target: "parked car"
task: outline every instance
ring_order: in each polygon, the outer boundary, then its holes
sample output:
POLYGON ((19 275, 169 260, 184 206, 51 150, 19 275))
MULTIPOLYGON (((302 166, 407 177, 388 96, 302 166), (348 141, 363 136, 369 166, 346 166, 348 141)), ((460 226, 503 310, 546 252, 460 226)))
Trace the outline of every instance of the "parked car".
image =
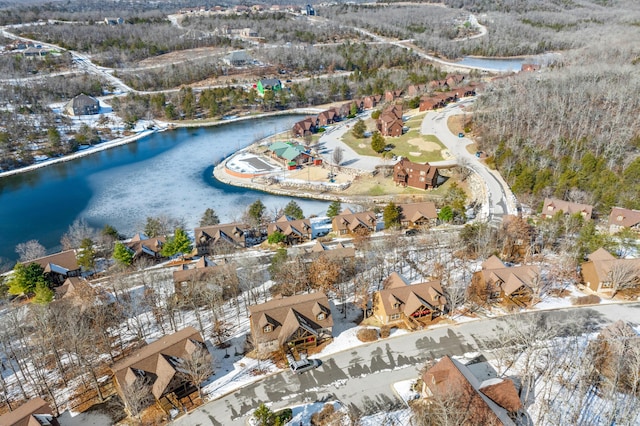
POLYGON ((418 235, 419 234, 419 230, 414 228, 415 229, 409 229, 405 231, 405 235, 410 236, 418 235))
POLYGON ((316 368, 321 365, 321 361, 316 359, 309 359, 305 358, 298 361, 294 361, 290 363, 290 368, 293 373, 297 374, 301 374, 305 372, 316 368))

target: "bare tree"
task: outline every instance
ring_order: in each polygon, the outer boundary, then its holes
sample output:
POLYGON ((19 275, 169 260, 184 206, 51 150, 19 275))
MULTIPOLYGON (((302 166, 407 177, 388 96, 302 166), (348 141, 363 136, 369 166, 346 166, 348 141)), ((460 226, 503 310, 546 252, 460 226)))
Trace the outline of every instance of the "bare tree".
POLYGON ((140 415, 143 409, 151 403, 153 398, 150 381, 147 377, 141 376, 137 376, 134 381, 130 383, 126 383, 121 386, 123 400, 126 410, 130 416, 135 418, 141 423, 140 415))
POLYGON ((213 359, 211 355, 204 344, 198 347, 190 354, 182 358, 178 372, 180 376, 187 380, 197 388, 199 395, 202 399, 201 388, 202 383, 210 377, 214 372, 213 363, 213 359))
POLYGON ((634 261, 628 260, 619 260, 612 265, 608 274, 608 278, 611 284, 613 290, 612 294, 612 298, 620 291, 626 289, 634 288, 640 286, 640 268, 634 261))
POLYGON ((67 232, 62 236, 61 243, 64 250, 79 248, 82 244, 82 240, 89 239, 94 241, 98 238, 98 234, 95 229, 90 227, 84 219, 76 219, 69 227, 67 232))
POLYGON ((37 240, 30 240, 23 243, 18 244, 15 249, 16 252, 19 256, 19 262, 25 262, 33 260, 42 257, 46 255, 46 251, 45 247, 40 244, 37 240))
POLYGON ((332 161, 334 165, 339 167, 343 159, 344 153, 344 149, 340 147, 336 147, 333 151, 332 156, 332 161))

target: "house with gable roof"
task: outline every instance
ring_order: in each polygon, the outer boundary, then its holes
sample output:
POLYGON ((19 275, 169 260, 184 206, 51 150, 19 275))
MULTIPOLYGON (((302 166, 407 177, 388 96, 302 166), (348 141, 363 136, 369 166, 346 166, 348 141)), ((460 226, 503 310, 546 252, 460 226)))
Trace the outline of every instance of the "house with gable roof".
POLYGON ((338 235, 354 234, 375 232, 377 223, 376 215, 372 211, 368 211, 355 213, 350 209, 348 208, 332 219, 332 230, 338 235))
POLYGON ((282 348, 286 350, 298 350, 316 346, 332 338, 333 317, 327 297, 322 291, 283 298, 277 298, 261 304, 249 306, 251 331, 250 341, 259 354, 268 354, 282 348))
POLYGON ((405 158, 403 158, 394 165, 393 174, 393 181, 398 186, 411 187, 425 190, 435 188, 439 183, 439 178, 440 176, 437 167, 432 166, 428 163, 422 164, 413 162, 405 158))
POLYGON ((25 265, 35 263, 39 265, 43 268, 45 276, 55 285, 60 285, 68 278, 73 277, 77 277, 81 275, 81 269, 77 262, 76 254, 74 250, 67 250, 55 254, 31 260, 26 262, 21 262, 25 265))
POLYGON ((396 206, 400 209, 401 213, 400 221, 402 226, 408 227, 432 226, 436 225, 437 219, 437 212, 435 204, 432 202, 423 202, 421 203, 413 203, 399 204, 396 206))
POLYGON ((91 115, 98 114, 100 109, 99 101, 95 98, 84 94, 80 94, 75 97, 65 105, 64 110, 66 114, 73 116, 87 115, 91 115))
POLYGON ((316 133, 317 125, 317 119, 312 117, 308 117, 304 119, 295 123, 292 129, 292 134, 293 132, 294 137, 302 137, 311 135, 316 133))
POLYGON ((180 409, 199 403, 197 390, 179 371, 184 360, 196 351, 206 346, 200 333, 194 327, 188 327, 175 333, 164 336, 157 340, 140 348, 111 366, 113 376, 114 386, 126 405, 126 387, 144 384, 149 386, 150 390, 146 404, 151 405, 155 400, 167 413, 171 409, 176 408, 180 409))
POLYGON ((581 215, 586 220, 591 220, 592 214, 593 206, 585 204, 570 202, 553 198, 545 198, 541 214, 542 218, 551 218, 559 212, 567 216, 577 214, 581 215))
POLYGON ((276 92, 282 90, 282 85, 280 79, 270 78, 266 78, 258 81, 257 86, 257 90, 260 96, 264 96, 265 92, 269 91, 276 92))
MULTIPOLYGON (((215 246, 226 246, 233 249, 238 248, 245 248, 246 244, 247 234, 250 228, 248 225, 239 223, 228 223, 202 227, 196 227, 194 230, 195 240, 195 244, 197 255, 204 255, 211 254, 215 246)), ((222 250, 226 252, 228 250, 222 250)))
POLYGON ((497 256, 493 255, 481 264, 481 270, 473 274, 470 291, 482 300, 491 303, 496 302, 508 304, 514 304, 521 307, 528 306, 532 301, 536 294, 540 277, 540 272, 538 267, 529 265, 515 266, 510 267, 504 264, 497 256))
POLYGON ((580 270, 584 285, 594 292, 611 297, 614 295, 614 284, 612 274, 617 268, 627 268, 632 271, 635 271, 636 279, 638 286, 640 286, 640 259, 618 259, 603 248, 600 248, 587 256, 588 260, 580 265, 580 270))
POLYGON ((184 264, 177 270, 173 272, 174 291, 177 298, 189 297, 191 295, 200 293, 199 290, 204 287, 210 286, 214 280, 217 283, 223 283, 222 288, 223 295, 229 293, 229 289, 236 288, 239 283, 236 271, 236 264, 222 262, 219 264, 208 259, 203 255, 198 261, 190 265, 184 264), (218 276, 220 279, 214 279, 218 276))
POLYGON ((276 141, 268 147, 268 151, 271 152, 272 158, 278 160, 288 166, 293 166, 307 164, 313 161, 312 157, 303 146, 289 142, 276 141))
POLYGON ((374 316, 383 324, 405 323, 410 329, 420 325, 417 321, 421 323, 428 323, 444 314, 447 301, 439 281, 434 281, 411 284, 401 275, 394 271, 385 281, 384 289, 374 293, 372 307, 374 316))
POLYGON ((436 400, 442 401, 450 399, 456 410, 466 414, 466 419, 459 419, 463 425, 515 426, 514 419, 519 411, 523 410, 523 405, 519 397, 518 392, 512 380, 505 378, 499 378, 493 373, 493 377, 485 378, 473 371, 473 365, 466 365, 446 355, 422 374, 422 395, 424 403, 429 404, 436 400))
POLYGON ((384 109, 377 121, 377 128, 383 136, 396 137, 402 135, 404 126, 402 118, 402 105, 394 104, 384 109))
POLYGON ((31 399, 16 409, 7 413, 0 415, 0 425, 5 426, 61 426, 57 419, 56 419, 50 406, 45 400, 39 397, 31 399))
POLYGON ((135 260, 144 257, 149 257, 153 259, 161 259, 162 257, 161 251, 167 239, 163 236, 150 238, 143 234, 139 233, 129 240, 125 245, 133 254, 133 259, 135 260))
POLYGON ((617 207, 613 207, 609 217, 609 221, 608 221, 610 233, 614 234, 626 228, 633 230, 636 232, 640 233, 640 210, 635 210, 617 207))
POLYGON ((346 247, 340 242, 331 248, 327 246, 319 241, 316 241, 313 247, 308 251, 309 257, 316 259, 322 256, 332 260, 340 260, 344 261, 350 259, 355 259, 355 247, 346 247))
POLYGON ((286 236, 287 240, 286 239, 287 244, 298 244, 302 242, 312 240, 312 227, 309 219, 295 219, 286 215, 283 215, 275 221, 267 225, 267 231, 268 235, 279 232, 286 236))

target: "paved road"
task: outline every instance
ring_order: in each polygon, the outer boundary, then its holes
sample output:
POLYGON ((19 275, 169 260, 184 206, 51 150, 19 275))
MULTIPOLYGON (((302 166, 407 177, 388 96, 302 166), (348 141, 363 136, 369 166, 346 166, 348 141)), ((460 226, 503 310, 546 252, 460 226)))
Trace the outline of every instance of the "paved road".
POLYGON ((474 153, 470 153, 466 147, 473 142, 467 138, 460 138, 451 132, 447 123, 450 116, 459 115, 465 112, 460 108, 467 107, 474 100, 470 98, 454 103, 439 111, 431 111, 427 113, 422 123, 421 134, 433 134, 444 144, 460 165, 468 167, 480 176, 485 186, 483 208, 478 218, 490 221, 499 221, 504 214, 517 214, 517 201, 510 188, 498 172, 490 169, 480 162, 474 153))
MULTIPOLYGON (((288 371, 280 372, 209 403, 191 413, 176 420, 174 425, 244 425, 248 414, 262 402, 272 402, 273 409, 305 403, 338 399, 359 414, 368 414, 387 410, 391 407, 403 405, 390 386, 396 382, 418 377, 419 370, 427 359, 449 355, 461 355, 468 352, 478 351, 483 352, 495 329, 504 319, 485 320, 412 333, 362 346, 322 358, 323 365, 316 370, 297 376, 288 371)), ((636 325, 640 322, 640 303, 618 305, 613 304, 529 313, 550 316, 552 321, 559 324, 569 323, 576 315, 588 319, 590 326, 602 326, 620 319, 630 321, 636 325)))

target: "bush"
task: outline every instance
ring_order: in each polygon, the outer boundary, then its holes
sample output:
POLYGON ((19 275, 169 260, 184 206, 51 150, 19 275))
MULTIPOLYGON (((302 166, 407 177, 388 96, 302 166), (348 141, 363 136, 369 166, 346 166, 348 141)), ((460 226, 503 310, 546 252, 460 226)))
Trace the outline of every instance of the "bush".
POLYGON ((371 114, 371 118, 375 120, 376 120, 380 117, 381 113, 381 110, 374 110, 371 114))
POLYGON ((364 329, 360 329, 357 333, 357 337, 360 341, 365 342, 372 342, 378 340, 378 332, 376 329, 368 328, 362 328, 364 329))
POLYGON ((390 334, 391 327, 387 325, 383 325, 380 329, 380 336, 382 339, 387 338, 391 335, 390 334))
POLYGON ((575 305, 583 305, 596 304, 600 303, 601 299, 599 296, 595 295, 585 295, 587 296, 583 296, 577 297, 572 299, 572 304, 575 305))
POLYGON ((335 409, 332 403, 328 403, 323 406, 322 410, 313 414, 311 418, 311 426, 322 426, 326 424, 330 421, 332 417, 335 412, 335 409))

